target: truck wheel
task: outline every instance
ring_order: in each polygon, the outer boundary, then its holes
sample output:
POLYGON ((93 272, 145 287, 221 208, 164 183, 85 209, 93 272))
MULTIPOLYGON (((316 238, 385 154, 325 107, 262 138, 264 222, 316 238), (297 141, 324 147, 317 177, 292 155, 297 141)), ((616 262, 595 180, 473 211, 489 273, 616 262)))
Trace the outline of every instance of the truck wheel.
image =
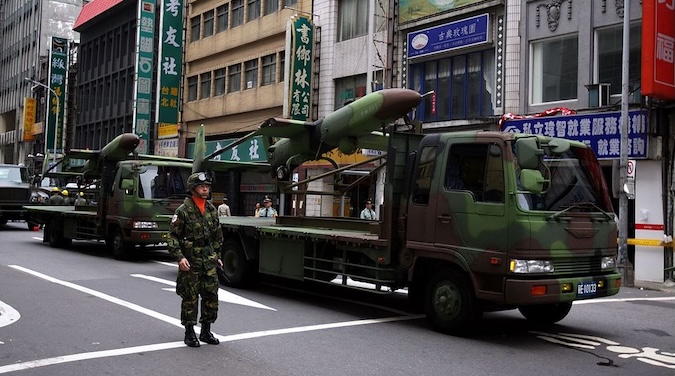
POLYGON ((124 240, 123 234, 121 229, 116 228, 113 234, 110 246, 112 250, 113 257, 118 260, 126 260, 130 258, 132 246, 124 240))
POLYGON ((49 221, 47 228, 47 233, 49 246, 53 248, 57 248, 61 246, 63 242, 60 228, 59 223, 55 218, 49 221))
POLYGON ((0 225, 5 225, 9 222, 8 221, 7 219, 0 219, 0 225))
POLYGON ((427 285, 425 293, 425 313, 434 330, 445 333, 449 333, 460 334, 471 328, 480 317, 481 313, 477 306, 471 283, 461 274, 448 269, 444 269, 437 272, 432 276, 427 285))
POLYGON ((226 279, 220 276, 221 283, 233 287, 244 287, 252 281, 253 277, 252 263, 246 259, 245 253, 240 243, 234 240, 227 240, 223 245, 221 255, 221 260, 223 264, 223 269, 226 279))
POLYGON ((569 302, 570 303, 561 303, 537 305, 521 306, 518 309, 524 317, 530 321, 541 324, 552 324, 561 320, 567 316, 571 309, 573 303, 569 302))

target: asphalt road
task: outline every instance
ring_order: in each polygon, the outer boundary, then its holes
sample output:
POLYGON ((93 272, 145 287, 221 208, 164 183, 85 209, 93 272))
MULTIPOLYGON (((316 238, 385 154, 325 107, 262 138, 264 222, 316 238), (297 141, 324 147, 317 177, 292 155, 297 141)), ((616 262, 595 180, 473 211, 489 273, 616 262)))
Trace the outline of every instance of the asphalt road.
POLYGON ((42 233, 27 231, 24 223, 12 223, 0 228, 0 374, 23 375, 248 375, 650 375, 675 375, 675 294, 627 288, 611 299, 591 300, 574 306, 569 316, 557 325, 536 328, 515 311, 488 313, 475 333, 462 338, 433 333, 422 316, 406 311, 405 294, 373 295, 342 289, 269 280, 252 290, 221 289, 219 318, 212 328, 222 342, 218 347, 204 344, 199 348, 188 348, 182 343, 183 331, 179 321, 180 298, 173 292, 177 268, 164 251, 150 252, 129 262, 117 261, 107 255, 102 244, 75 241, 71 249, 52 249, 41 241, 42 233))

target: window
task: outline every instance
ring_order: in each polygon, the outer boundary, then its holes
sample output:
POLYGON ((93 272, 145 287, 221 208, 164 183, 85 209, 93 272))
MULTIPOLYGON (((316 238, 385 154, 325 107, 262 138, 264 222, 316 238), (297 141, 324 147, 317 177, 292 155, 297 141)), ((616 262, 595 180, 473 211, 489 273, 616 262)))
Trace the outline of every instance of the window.
POLYGON ((218 7, 216 9, 217 16, 216 21, 216 33, 218 33, 227 30, 228 26, 228 11, 229 3, 218 7))
POLYGON ((262 57, 262 86, 268 85, 272 84, 276 82, 276 54, 266 56, 262 57))
POLYGON ((198 83, 197 76, 193 76, 188 78, 188 101, 195 101, 197 98, 197 87, 198 83))
POLYGON ((338 41, 342 41, 362 36, 367 34, 369 13, 368 5, 369 1, 349 0, 342 0, 339 2, 338 17, 339 21, 338 30, 338 41))
POLYGON ((451 146, 445 171, 444 188, 450 191, 470 191, 475 201, 503 203, 505 195, 504 173, 501 148, 496 144, 474 144, 455 144, 451 146))
POLYGON ((230 65, 228 69, 229 71, 228 82, 228 92, 236 92, 241 90, 241 64, 230 65))
POLYGON ((351 102, 366 95, 366 74, 337 79, 335 83, 336 91, 336 97, 335 109, 338 109, 351 102))
MULTIPOLYGON (((597 40, 596 73, 597 81, 594 83, 610 83, 610 94, 621 94, 622 76, 622 55, 623 27, 614 27, 609 29, 597 30, 597 40)), ((629 57, 630 61, 629 74, 629 90, 631 92, 640 86, 641 74, 641 25, 634 25, 630 27, 630 38, 629 57)))
POLYGON ((421 149, 419 160, 415 173, 415 180, 413 198, 413 203, 420 205, 428 205, 433 177, 437 150, 436 146, 426 146, 421 149))
POLYGON ((281 51, 279 54, 279 72, 280 70, 279 77, 279 81, 281 82, 285 81, 286 77, 285 76, 285 51, 281 51))
POLYGON ((225 84, 226 72, 225 68, 223 68, 215 70, 214 79, 214 95, 216 96, 225 94, 225 84))
POLYGON ((268 15, 278 11, 278 8, 279 4, 278 0, 265 0, 265 2, 264 15, 268 15))
POLYGON ((203 14, 203 25, 204 23, 203 37, 208 37, 213 35, 214 33, 214 10, 209 10, 203 14))
POLYGON ((578 45, 577 34, 570 37, 549 40, 532 44, 532 74, 531 103, 540 103, 573 99, 577 99, 578 65, 578 45))
POLYGON ((261 6, 260 1, 262 0, 248 0, 247 7, 247 21, 250 21, 259 18, 261 15, 261 6))
POLYGON ((211 72, 207 72, 200 75, 200 99, 208 98, 210 97, 211 87, 211 72))
POLYGON ((196 16, 190 19, 190 42, 194 42, 200 39, 200 16, 196 16))
POLYGON ((258 60, 256 59, 245 62, 245 75, 246 89, 250 89, 257 86, 258 78, 258 60))
POLYGON ((233 0, 231 3, 231 12, 232 14, 231 27, 235 27, 240 25, 244 23, 244 0, 233 0))
POLYGON ((427 122, 484 117, 494 115, 495 76, 494 63, 494 50, 486 50, 470 54, 451 57, 411 65, 409 69, 409 88, 422 93, 434 91, 433 95, 425 97, 418 109, 419 119, 427 122))

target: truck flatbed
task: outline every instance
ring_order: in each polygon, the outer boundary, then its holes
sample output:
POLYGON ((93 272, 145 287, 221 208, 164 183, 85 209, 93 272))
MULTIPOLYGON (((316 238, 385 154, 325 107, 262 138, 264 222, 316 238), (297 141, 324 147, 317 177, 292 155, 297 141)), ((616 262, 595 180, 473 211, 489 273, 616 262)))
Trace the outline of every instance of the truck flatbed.
POLYGON ((281 216, 277 218, 265 218, 232 216, 220 218, 221 226, 226 230, 237 231, 241 229, 245 231, 250 230, 268 236, 295 238, 310 238, 342 243, 355 243, 377 247, 387 247, 387 239, 381 239, 378 234, 380 223, 350 218, 299 217, 289 217, 281 216))
POLYGON ((80 207, 64 205, 40 205, 38 206, 23 206, 27 211, 35 213, 35 212, 39 212, 60 213, 65 216, 79 216, 77 217, 85 216, 95 218, 97 215, 96 206, 86 206, 80 207))

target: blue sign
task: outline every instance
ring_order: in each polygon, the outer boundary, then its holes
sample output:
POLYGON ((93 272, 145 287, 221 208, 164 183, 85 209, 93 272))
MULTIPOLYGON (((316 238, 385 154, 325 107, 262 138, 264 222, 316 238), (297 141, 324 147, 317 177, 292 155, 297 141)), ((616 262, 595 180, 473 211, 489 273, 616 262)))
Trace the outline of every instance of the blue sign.
POLYGON ((468 18, 438 26, 409 33, 407 37, 407 58, 413 58, 471 46, 489 41, 489 14, 484 14, 477 16, 468 18))
MULTIPOLYGON (((503 123, 503 132, 509 132, 544 135, 546 136, 564 138, 585 143, 593 149, 598 159, 620 159, 621 129, 621 112, 607 112, 603 113, 522 119, 508 120, 503 123)), ((642 110, 629 111, 629 124, 628 157, 633 158, 647 158, 648 129, 647 118, 647 112, 642 110)))

